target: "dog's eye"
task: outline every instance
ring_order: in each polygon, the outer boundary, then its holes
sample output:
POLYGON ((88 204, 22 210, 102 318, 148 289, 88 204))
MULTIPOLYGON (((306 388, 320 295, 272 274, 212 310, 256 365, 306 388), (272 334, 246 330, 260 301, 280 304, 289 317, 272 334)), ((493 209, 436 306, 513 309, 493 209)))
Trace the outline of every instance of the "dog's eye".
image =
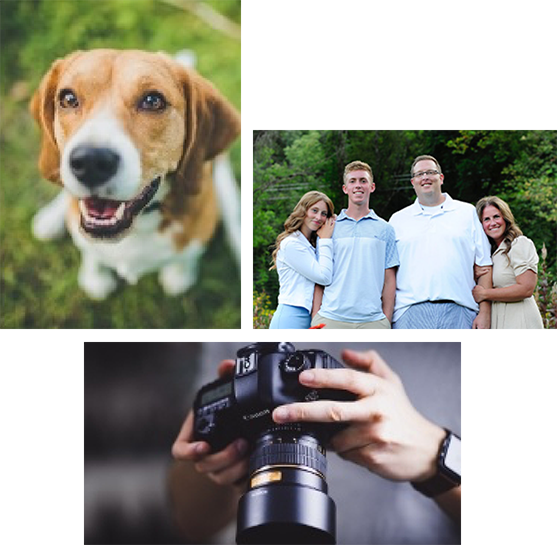
POLYGON ((139 108, 143 110, 154 111, 160 111, 165 109, 167 104, 165 97, 161 93, 157 92, 150 92, 141 99, 139 104, 139 108))
POLYGON ((65 89, 59 92, 59 103, 62 108, 77 108, 79 105, 79 101, 77 97, 73 91, 68 89, 65 89))

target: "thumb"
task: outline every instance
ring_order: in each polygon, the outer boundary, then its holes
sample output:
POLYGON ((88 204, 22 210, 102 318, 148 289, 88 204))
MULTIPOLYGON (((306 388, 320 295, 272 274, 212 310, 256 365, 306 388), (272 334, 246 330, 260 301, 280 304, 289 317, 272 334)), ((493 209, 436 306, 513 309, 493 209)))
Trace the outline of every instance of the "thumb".
POLYGON ((235 360, 228 359, 220 362, 218 369, 218 374, 219 378, 228 377, 226 376, 231 376, 234 374, 235 360))

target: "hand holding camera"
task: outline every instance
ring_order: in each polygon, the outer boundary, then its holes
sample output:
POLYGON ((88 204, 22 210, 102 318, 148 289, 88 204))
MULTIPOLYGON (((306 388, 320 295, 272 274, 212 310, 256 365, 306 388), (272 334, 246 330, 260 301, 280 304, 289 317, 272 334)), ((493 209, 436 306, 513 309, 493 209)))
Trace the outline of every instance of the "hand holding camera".
POLYGON ((436 473, 437 454, 445 436, 445 430, 426 419, 413 407, 398 376, 375 351, 361 353, 345 349, 342 356, 346 364, 353 368, 328 371, 316 370, 306 371, 300 375, 300 382, 308 387, 348 390, 358 396, 355 402, 318 401, 310 404, 298 403, 276 408, 272 416, 276 422, 347 422, 350 426, 336 434, 331 441, 331 447, 342 457, 367 468, 380 476, 397 481, 419 481, 430 477, 436 473))
MULTIPOLYGON (((205 441, 196 441, 194 437, 194 413, 190 411, 172 448, 172 453, 175 459, 185 461, 194 462, 194 466, 197 471, 206 475, 215 483, 221 485, 233 485, 240 491, 245 490, 248 467, 248 458, 249 446, 247 440, 239 438, 228 445, 222 450, 216 451, 205 441)), ((235 360, 223 360, 219 366, 218 373, 221 378, 232 375, 234 371, 235 360)))

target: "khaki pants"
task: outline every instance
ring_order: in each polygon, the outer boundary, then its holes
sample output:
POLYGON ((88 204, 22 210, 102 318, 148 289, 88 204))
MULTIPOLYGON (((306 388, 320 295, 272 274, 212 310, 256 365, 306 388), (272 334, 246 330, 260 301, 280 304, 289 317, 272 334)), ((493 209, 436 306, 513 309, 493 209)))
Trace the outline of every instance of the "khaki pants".
POLYGON ((391 324, 387 318, 378 321, 368 322, 353 323, 338 321, 322 317, 318 312, 312 320, 311 325, 314 326, 320 324, 325 324, 325 328, 334 329, 391 329, 391 324))

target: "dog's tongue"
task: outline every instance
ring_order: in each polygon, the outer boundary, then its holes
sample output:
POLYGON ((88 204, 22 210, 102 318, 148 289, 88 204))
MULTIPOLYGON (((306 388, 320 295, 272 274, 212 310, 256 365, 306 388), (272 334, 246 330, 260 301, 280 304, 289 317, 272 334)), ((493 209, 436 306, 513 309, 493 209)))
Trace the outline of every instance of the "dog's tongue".
POLYGON ((117 210, 121 203, 120 201, 116 201, 101 199, 94 197, 90 197, 83 200, 88 212, 91 216, 103 219, 111 218, 115 215, 117 210))

